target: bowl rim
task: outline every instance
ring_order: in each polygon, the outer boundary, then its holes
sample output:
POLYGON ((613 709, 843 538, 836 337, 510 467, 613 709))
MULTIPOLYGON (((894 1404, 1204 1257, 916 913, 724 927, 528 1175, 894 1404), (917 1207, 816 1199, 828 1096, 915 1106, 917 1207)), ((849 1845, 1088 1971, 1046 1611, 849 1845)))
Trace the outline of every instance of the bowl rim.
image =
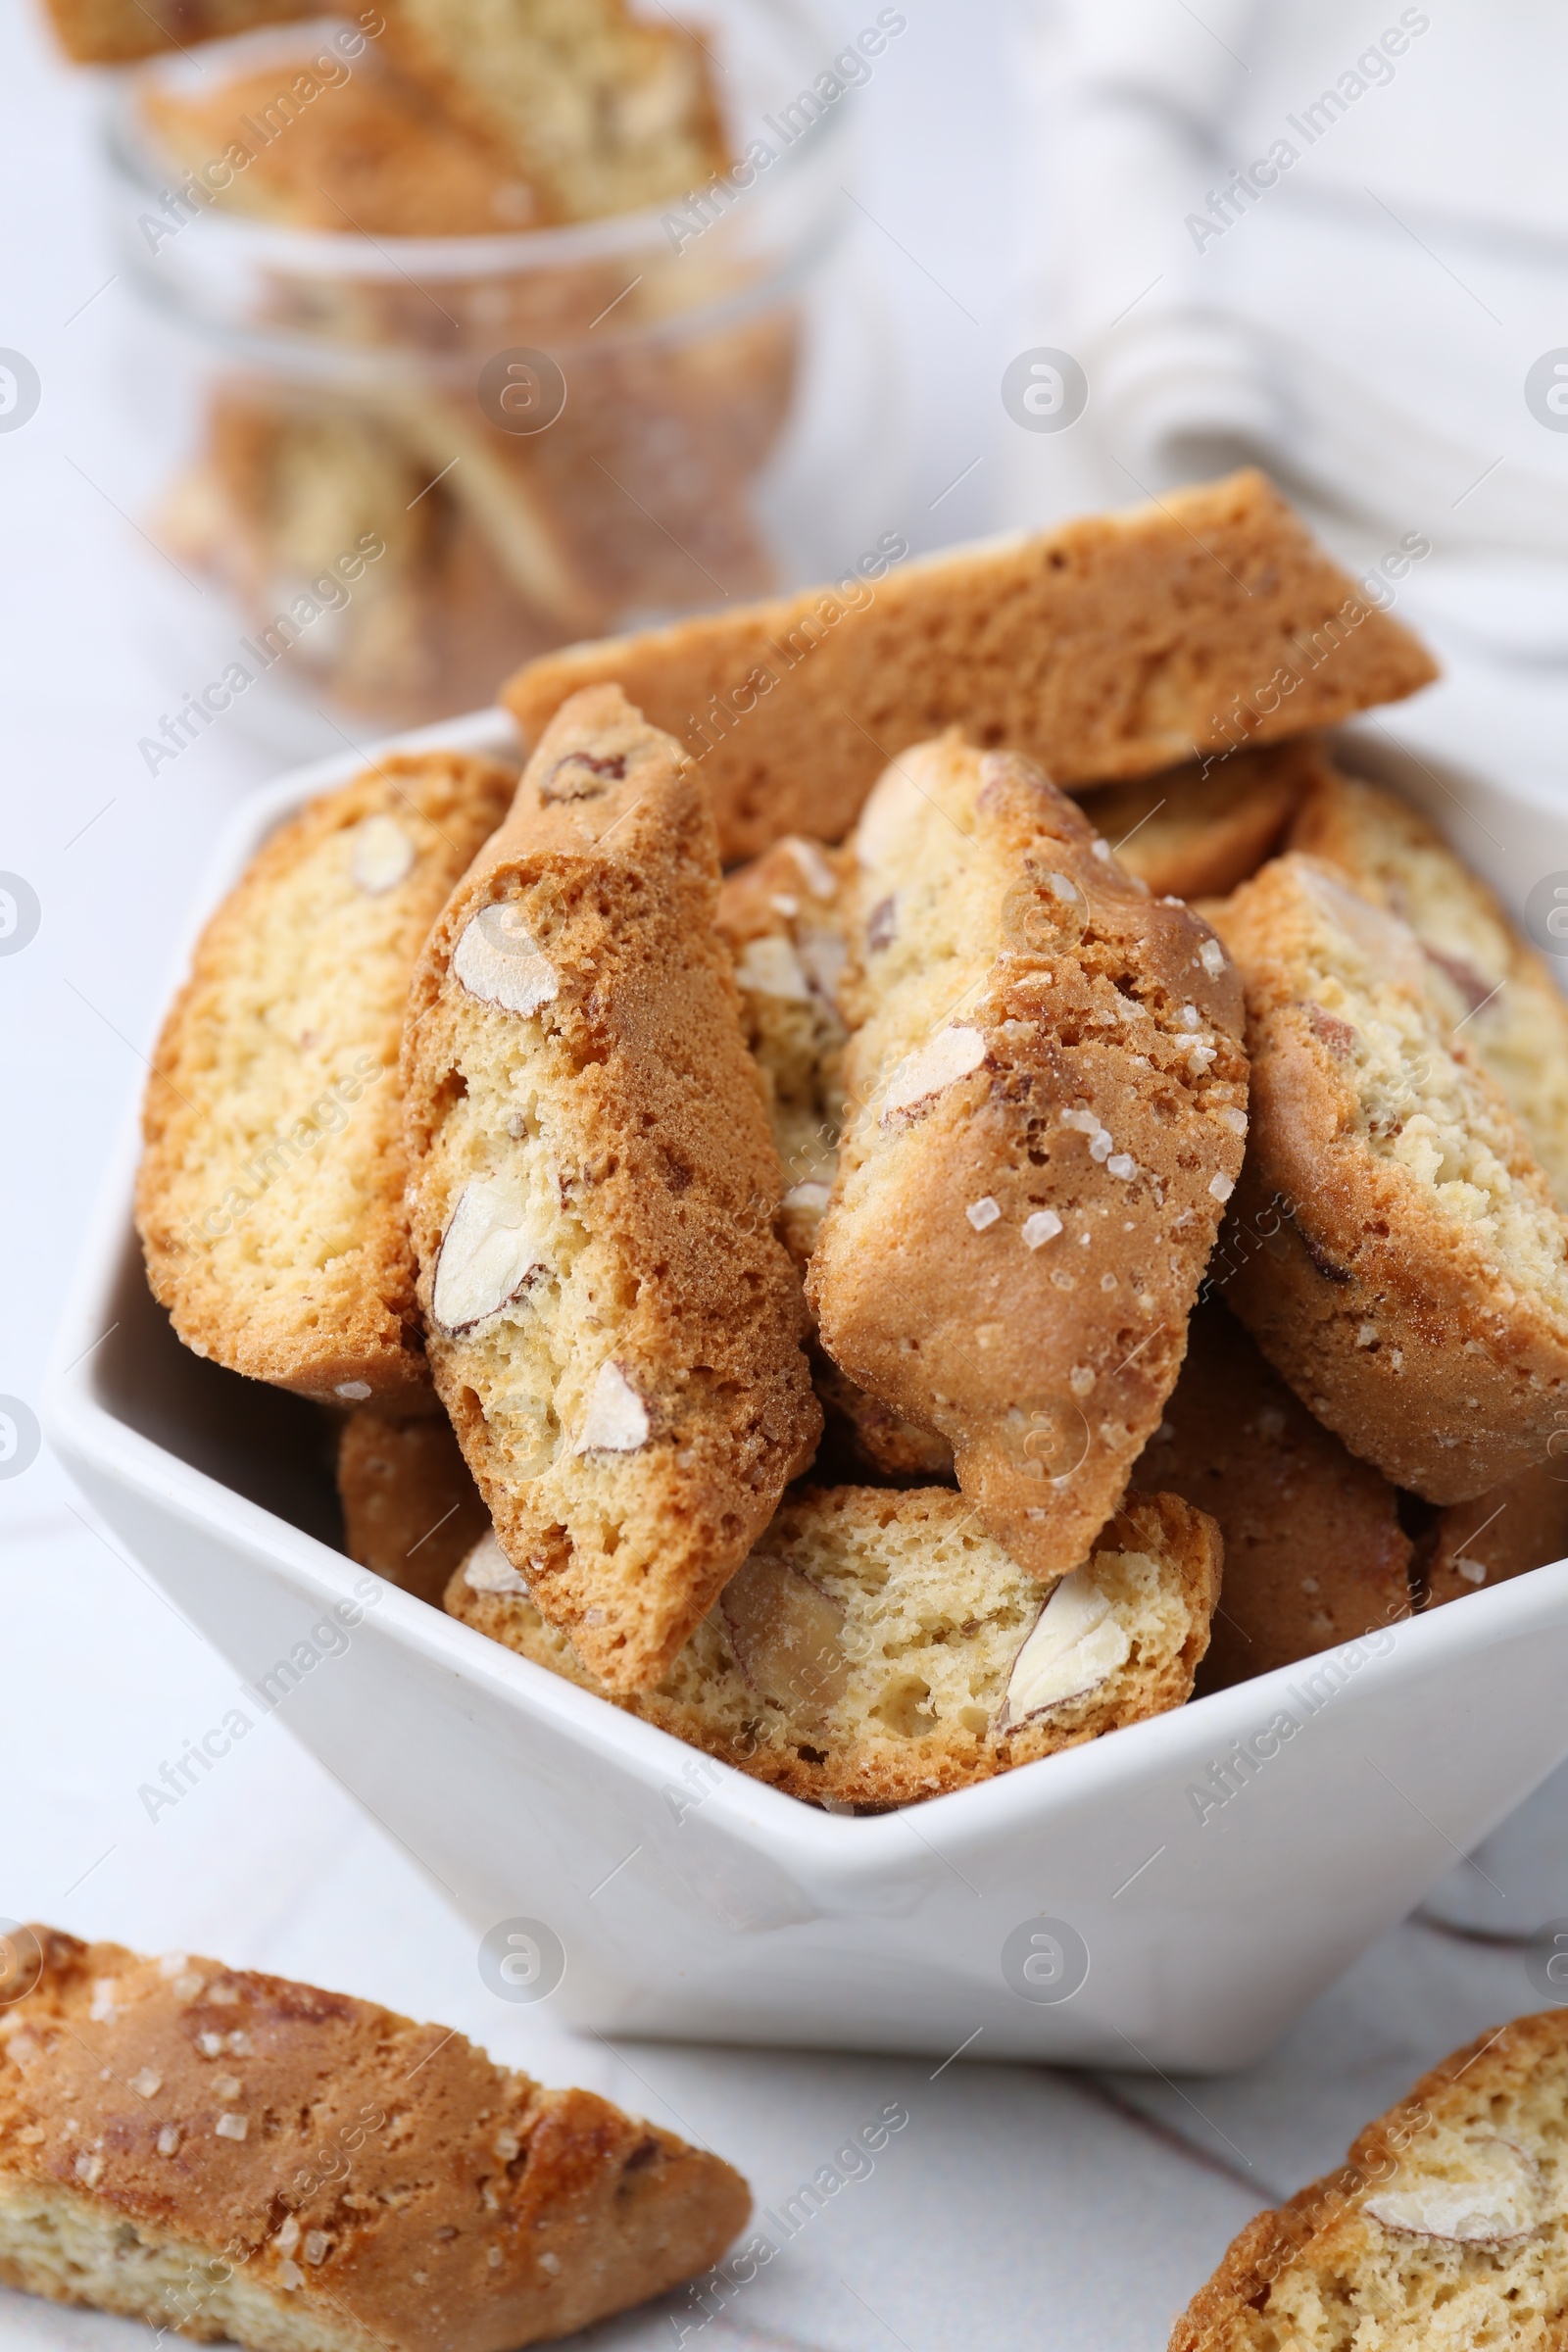
MULTIPOLYGON (((741 1843, 762 1850, 804 1882, 850 1896, 980 1850, 1016 1843, 1022 1833, 1105 1802, 1129 1788, 1196 1772, 1267 1725, 1298 1681, 1356 1646, 1355 1640, 993 1778, 867 1817, 831 1814, 758 1781, 514 1652, 382 1578, 374 1613, 391 1638, 460 1683, 481 1686, 495 1702, 541 1720, 655 1794, 691 1795, 688 1768, 698 1759, 704 1772, 703 1816, 741 1843)), ((140 1147, 139 1101, 131 1101, 106 1166, 48 1358, 43 1391, 45 1430, 67 1463, 102 1474, 226 1546, 237 1546, 323 1606, 354 1597, 357 1581, 372 1572, 129 1427, 98 1393, 93 1352, 107 1334, 104 1307, 140 1252, 130 1206, 140 1147)), ((291 770, 244 799, 223 823, 176 938, 162 1006, 171 1001, 203 927, 267 837, 304 803, 394 754, 443 749, 503 753, 519 749, 512 714, 495 707, 394 735, 291 770)), ((1381 1690, 1443 1671, 1460 1656, 1523 1640, 1568 1620, 1567 1558, 1384 1629, 1387 1646, 1357 1662, 1353 1681, 1334 1701, 1348 1708, 1381 1690)))

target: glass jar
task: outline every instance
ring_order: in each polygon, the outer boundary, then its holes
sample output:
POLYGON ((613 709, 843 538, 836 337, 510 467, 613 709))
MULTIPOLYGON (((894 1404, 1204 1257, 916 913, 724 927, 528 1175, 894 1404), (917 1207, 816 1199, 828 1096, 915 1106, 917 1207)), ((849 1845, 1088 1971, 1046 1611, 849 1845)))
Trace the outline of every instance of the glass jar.
POLYGON ((281 226, 210 200, 197 178, 161 156, 149 129, 157 106, 193 87, 274 70, 282 91, 321 48, 323 26, 281 26, 149 63, 122 78, 109 109, 108 155, 119 263, 171 341, 152 365, 172 465, 150 531, 192 585, 220 583, 201 619, 217 660, 220 606, 245 628, 237 663, 276 670, 297 696, 402 726, 484 704, 514 665, 548 648, 837 573, 899 520, 902 446, 888 328, 844 241, 853 82, 831 72, 827 40, 786 0, 705 1, 702 40, 714 56, 734 169, 662 207, 580 224, 469 235, 395 236, 281 226))

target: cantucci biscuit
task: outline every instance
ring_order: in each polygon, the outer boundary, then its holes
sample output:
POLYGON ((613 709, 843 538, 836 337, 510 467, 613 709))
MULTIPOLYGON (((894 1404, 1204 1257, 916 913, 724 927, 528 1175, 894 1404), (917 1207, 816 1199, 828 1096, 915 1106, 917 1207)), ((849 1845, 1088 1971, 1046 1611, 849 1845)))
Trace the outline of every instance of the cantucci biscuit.
POLYGON ((362 1406, 346 1419, 338 1439, 336 1480, 344 1523, 344 1547, 351 1558, 426 1601, 439 1605, 453 1570, 489 1525, 489 1517, 444 1412, 396 1420, 362 1406))
POLYGON ((1194 900, 1225 896, 1257 869, 1277 846, 1310 786, 1329 766, 1316 738, 1306 738, 1178 766, 1138 782, 1099 787, 1077 796, 1092 824, 1110 844, 1124 870, 1147 883, 1152 894, 1194 900))
POLYGON ((441 2027, 417 2024, 362 1999, 179 1953, 157 1960, 38 1926, 9 1932, 7 2005, 0 2008, 0 2283, 61 2302, 96 2306, 197 2340, 231 2339, 258 2352, 493 2352, 568 2334, 662 2292, 714 2262, 747 2220, 747 2183, 725 2163, 584 2091, 547 2089, 441 2027))
POLYGON ((1400 1525, 1397 1493, 1372 1465, 1354 1457, 1333 1433, 1319 1425, 1267 1364, 1238 1321, 1216 1303, 1205 1303, 1193 1315, 1183 1368, 1159 1425, 1132 1471, 1135 1488, 1173 1492, 1213 1516, 1224 1540, 1224 1588, 1201 1676, 1204 1690, 1224 1688, 1391 1625, 1411 1614, 1410 1541, 1400 1525))
POLYGON ((1427 1607, 1440 1605, 1568 1557, 1568 1434, 1560 1434, 1545 1461, 1505 1484, 1440 1513, 1422 1546, 1427 1607))
POLYGON ((1568 2130, 1568 2014, 1558 2009, 1490 2032, 1446 2060, 1352 2142, 1346 2165, 1247 2225, 1172 2331, 1172 2352, 1556 2352, 1568 2294, 1568 2184, 1563 2162, 1568 2130))
POLYGON ((431 925, 466 865, 505 813, 516 778, 498 762, 455 753, 395 756, 311 805, 272 836, 201 936, 190 975, 165 1022, 146 1094, 136 1213, 152 1288, 187 1347, 230 1368, 328 1402, 420 1405, 430 1401, 403 1204, 404 1162, 397 1064, 409 981, 431 925))
POLYGON ((75 62, 122 64, 171 48, 243 33, 262 25, 298 19, 310 13, 309 0, 47 0, 50 17, 66 53, 75 62))
POLYGON ((973 1783, 1181 1704, 1190 1693, 1220 1587, 1221 1544, 1213 1522, 1172 1495, 1135 1495, 1102 1531, 1090 1557, 1048 1595, 977 1524, 970 1506, 949 1489, 798 1489, 657 1688, 630 1698, 602 1689, 532 1604, 526 1584, 488 1538, 454 1576, 445 1604, 454 1615, 535 1662, 609 1697, 694 1746, 804 1799, 879 1807, 906 1803, 973 1783))
POLYGON ((942 554, 889 569, 906 544, 890 536, 840 583, 539 657, 514 676, 503 696, 530 744, 568 694, 612 679, 690 753, 711 800, 726 862, 757 855, 786 830, 840 841, 888 759, 956 723, 979 745, 1022 751, 1069 786, 1148 775, 1198 756, 1281 740, 1411 693, 1437 675, 1429 655, 1400 624, 1363 600, 1263 475, 1250 469, 1119 513, 1074 520, 1043 533, 942 554))
POLYGON ((609 1685, 630 1690, 658 1680, 770 1518, 786 1483, 809 1461, 821 1427, 802 1347, 808 1321, 797 1273, 772 1229, 782 1184, 724 949, 713 927, 719 877, 710 816, 676 746, 645 722, 614 688, 599 688, 565 706, 535 752, 506 824, 462 883, 434 931, 411 997, 405 1057, 412 1222, 432 1371, 508 1556, 526 1573, 541 1609, 609 1685))
POLYGON ((504 8, 488 0, 386 0, 384 45, 392 59, 478 139, 507 146, 543 191, 555 220, 589 221, 668 202, 728 170, 730 161, 702 41, 667 14, 658 22, 631 15, 623 0, 528 0, 504 8))
POLYGON ((1522 938, 1490 889, 1466 867, 1432 823, 1393 793, 1329 766, 1319 776, 1293 824, 1289 845, 1343 868, 1361 894, 1387 906, 1410 926, 1422 948, 1431 995, 1452 1030, 1463 1035, 1466 1051, 1498 1085, 1522 1124, 1561 1207, 1568 1208, 1568 1006, 1545 959, 1522 938))
POLYGON ((421 87, 385 67, 370 45, 352 67, 335 49, 316 49, 329 104, 287 111, 286 80, 309 66, 305 44, 288 71, 275 62, 257 71, 207 76, 193 85, 152 77, 141 95, 142 122, 175 172, 195 174, 238 149, 249 161, 209 198, 219 207, 294 226, 341 232, 352 225, 369 236, 483 234, 532 224, 539 206, 506 150, 484 144, 438 113, 421 87), (270 108, 285 109, 289 136, 261 143, 259 132, 270 108))
POLYGON ((797 1263, 805 1267, 831 1189, 843 1117, 842 1058, 847 1034, 837 1000, 847 955, 847 887, 854 865, 848 854, 797 836, 786 836, 763 856, 725 877, 718 902, 717 926, 733 959, 746 1042, 759 1069, 784 1178, 781 1232, 797 1263))
POLYGON ((951 1443, 959 1486, 1008 1554, 1038 1577, 1059 1576, 1080 1561, 1115 1504, 1179 1372, 1188 1318, 1223 1209, 1241 1167, 1248 1113, 1240 984, 1217 940, 1183 905, 1156 901, 1122 873, 1078 808, 1015 754, 979 754, 952 735, 908 753, 887 770, 857 827, 857 953, 843 992, 853 1030, 844 1064, 849 1108, 836 1182, 808 1276, 823 1345, 844 1373, 896 1413, 951 1443))
POLYGON ((1233 1212, 1240 1232, 1266 1237, 1240 1256, 1224 1295, 1267 1355, 1315 1415, 1393 1480, 1439 1503, 1463 1501, 1542 1461, 1568 1408, 1568 1232, 1518 1119, 1433 1003, 1427 959, 1409 927, 1351 889, 1339 870, 1292 852, 1246 884, 1215 916, 1245 980, 1253 1097, 1252 1137, 1233 1212))
MULTIPOLYGON (((785 1180, 778 1228, 797 1264, 805 1271, 831 1193, 843 1121, 843 1055, 847 1033, 836 1000, 846 962, 852 855, 789 835, 759 858, 726 877, 719 899, 718 927, 732 954, 746 1038, 760 1074, 785 1180)), ((831 1433, 857 1470, 923 1479, 952 1476, 952 1449, 943 1438, 903 1420, 855 1385, 812 1344, 812 1379, 831 1433)))

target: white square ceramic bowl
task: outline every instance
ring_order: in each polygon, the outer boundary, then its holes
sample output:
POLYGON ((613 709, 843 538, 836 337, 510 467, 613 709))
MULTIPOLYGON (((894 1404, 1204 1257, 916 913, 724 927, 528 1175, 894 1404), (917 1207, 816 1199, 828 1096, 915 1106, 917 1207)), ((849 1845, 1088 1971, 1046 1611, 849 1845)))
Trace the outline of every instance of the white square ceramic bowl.
MULTIPOLYGON (((565 1970, 548 1993, 566 2020, 601 2032, 1210 2071, 1248 2063, 1358 1950, 1400 1917, 1568 1753, 1568 1561, 987 1784, 877 1818, 818 1812, 710 1761, 355 1567, 335 1546, 336 1515, 316 1409, 201 1361, 180 1347, 145 1286, 130 1218, 135 1137, 126 1127, 56 1348, 47 1397, 51 1437, 90 1498, 170 1595, 286 1724, 407 1847, 480 1936, 500 1923, 541 1922, 559 1941, 565 1970)), ((308 796, 359 770, 358 757, 314 766, 258 795, 230 827, 193 918, 191 937, 271 828, 308 796)), ((1568 818, 1471 780, 1505 870, 1531 875, 1568 863, 1568 818)), ((398 741, 501 748, 513 740, 504 714, 491 711, 398 741)), ((550 1989, 554 1968, 525 1981, 522 1995, 550 1989)))

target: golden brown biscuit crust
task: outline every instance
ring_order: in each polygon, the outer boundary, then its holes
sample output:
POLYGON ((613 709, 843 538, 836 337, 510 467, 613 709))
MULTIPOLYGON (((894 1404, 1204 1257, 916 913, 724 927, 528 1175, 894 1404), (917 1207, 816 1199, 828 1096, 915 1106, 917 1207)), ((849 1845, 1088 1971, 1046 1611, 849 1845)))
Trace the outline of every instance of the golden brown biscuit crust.
MULTIPOLYGON (((1568 2013, 1559 2010, 1522 2018, 1477 2037, 1419 2080, 1407 2096, 1363 2130, 1349 2148, 1345 2166, 1303 2188, 1279 2209, 1258 2214, 1235 2239, 1215 2273, 1174 2325, 1168 2352, 1284 2352, 1301 2339, 1276 2289, 1298 2272, 1318 2289, 1316 2300, 1333 2313, 1337 2343, 1376 2346, 1423 2341, 1419 2320, 1386 2292, 1373 2302, 1361 2294, 1368 2230, 1360 2210, 1435 2131, 1451 2128, 1507 2133, 1507 2110, 1542 2068, 1560 2068, 1568 2038, 1568 2013)), ((1493 2340, 1548 2349, 1557 2331, 1537 2332, 1520 2313, 1516 2334, 1501 2296, 1509 2248, 1485 2243, 1456 2248, 1441 2302, 1467 2286, 1486 2304, 1489 2285, 1494 2289, 1487 2317, 1498 2329, 1493 2340)), ((1555 2130, 1562 2130, 1559 2095, 1555 2130)))
POLYGON ((363 1407, 347 1418, 339 1437, 335 1471, 349 1557, 437 1607, 454 1569, 489 1525, 489 1517, 444 1412, 396 1420, 363 1407))
POLYGON ((317 13, 307 0, 45 0, 58 36, 68 55, 77 63, 123 64, 170 49, 241 33, 262 25, 297 21, 317 13))
POLYGON ((12 1938, 40 1968, 34 1987, 0 2013, 0 2278, 27 2290, 77 2299, 6 2216, 42 2195, 82 2216, 106 2216, 145 2246, 173 2241, 203 2258, 190 2298, 150 2307, 135 2297, 133 2261, 119 2265, 129 2283, 89 2298, 206 2338, 226 2333, 236 2318, 221 2273, 259 2299, 274 2346, 318 2341, 397 2352, 490 2352, 570 2331, 662 2290, 715 2259, 747 2217, 747 2186, 727 2165, 580 2090, 551 2090, 496 2065, 464 2038, 345 1995, 179 1954, 171 1965, 38 1926, 12 1938))
POLYGON ((802 1348, 807 1316, 798 1278, 772 1228, 782 1183, 754 1070, 745 1050, 728 956, 713 927, 719 876, 710 815, 675 745, 644 722, 613 687, 574 697, 539 743, 506 824, 469 871, 434 929, 411 996, 404 1062, 412 1226, 434 1377, 506 1550, 526 1573, 543 1612, 617 1689, 656 1681, 767 1522, 785 1484, 808 1462, 821 1427, 802 1348), (444 1331, 435 1317, 437 1263, 467 1176, 547 1182, 552 1198, 538 1212, 559 1228, 541 1260, 542 1305, 512 1300, 470 1329, 444 1331), (525 1015, 480 1001, 453 971, 454 953, 492 906, 523 925, 545 959, 547 997, 525 1015), (543 1346, 545 1309, 556 1314, 547 1459, 532 1468, 514 1421, 516 1350, 543 1346), (601 1376, 635 1392, 645 1417, 640 1441, 606 1450, 577 1393, 601 1376), (558 1290, 567 1249, 585 1270, 577 1291, 558 1290))
POLYGON ((1442 1512, 1422 1546, 1427 1605, 1436 1607, 1564 1558, 1568 1550, 1568 1438, 1558 1441, 1544 1462, 1497 1488, 1442 1512))
POLYGON ((1124 869, 1145 882, 1152 894, 1194 900, 1225 896, 1254 872, 1277 846, 1303 799, 1327 767, 1327 756, 1314 736, 1234 753, 1227 758, 1190 762, 1139 781, 1092 788, 1078 796, 1090 821, 1110 844, 1124 869))
MULTIPOLYGON (((1180 904, 1155 902, 1118 870, 1079 808, 1016 754, 979 754, 950 739, 907 756, 920 800, 953 817, 967 843, 934 834, 923 861, 938 876, 961 857, 988 888, 963 920, 975 930, 973 963, 955 961, 939 993, 964 1002, 932 1036, 906 1053, 906 1024, 888 1042, 874 1013, 854 1033, 845 1069, 854 1110, 807 1284, 826 1349, 843 1371, 899 1415, 951 1441, 958 1483, 1008 1554, 1039 1577, 1056 1578, 1080 1561, 1115 1504, 1178 1374, 1199 1281, 1242 1161, 1247 1077, 1239 979, 1206 928, 1180 904), (955 1040, 966 1072, 907 1104, 912 1071, 955 1040)), ((906 914, 901 888, 896 918, 917 958, 940 902, 906 914)), ((865 991, 877 1003, 878 912, 865 919, 865 991)))
POLYGON ((403 1202, 404 1157, 396 1076, 408 981, 430 926, 459 874, 504 814, 516 781, 509 768, 483 758, 442 752, 391 757, 279 827, 208 925, 155 1050, 145 1104, 135 1210, 151 1286, 185 1345, 228 1367, 329 1403, 372 1401, 398 1409, 424 1409, 430 1399, 403 1202), (359 862, 380 829, 409 867, 391 886, 359 862))
POLYGON ((1261 473, 1246 471, 1119 514, 1081 519, 1024 540, 922 560, 872 583, 865 578, 538 658, 515 675, 503 694, 530 744, 568 693, 611 678, 692 754, 713 808, 725 862, 756 855, 785 831, 841 840, 888 758, 956 723, 981 746, 1007 746, 1038 760, 1064 786, 1143 776, 1201 754, 1281 739, 1413 692, 1437 674, 1430 658, 1403 626, 1365 605, 1261 473))
MULTIPOLYGON (((1568 1402, 1568 1310, 1540 1287, 1535 1260, 1503 1264, 1500 1247, 1396 1154, 1406 1123, 1431 1119, 1427 1102, 1457 1100, 1536 1236, 1560 1294, 1564 1236, 1544 1176, 1503 1099, 1457 1046, 1446 1063, 1442 1029, 1419 985, 1379 969, 1383 1027, 1402 1007, 1424 1054, 1405 1069, 1405 1092, 1389 1111, 1386 1137, 1373 1135, 1362 1107, 1359 1056, 1376 1038, 1380 1003, 1356 997, 1353 1020, 1316 1001, 1326 955, 1348 956, 1343 926, 1325 924, 1317 865, 1294 853, 1269 864, 1218 910, 1217 923, 1246 979, 1252 1084, 1252 1135, 1232 1213, 1232 1230, 1251 1239, 1227 1286, 1226 1299, 1312 1412, 1390 1478, 1440 1503, 1464 1501, 1544 1458, 1568 1402), (1447 1095, 1424 1092, 1435 1071, 1447 1095)), ((1379 914, 1396 956, 1399 928, 1379 914)))
POLYGON ((250 158, 213 198, 222 208, 302 227, 375 235, 478 235, 542 224, 543 207, 505 149, 485 145, 439 114, 418 84, 389 70, 369 50, 350 69, 336 51, 313 52, 302 46, 296 59, 223 79, 214 91, 152 85, 143 102, 148 126, 177 170, 199 172, 212 158, 250 158), (317 84, 317 96, 291 113, 283 100, 287 134, 262 145, 257 126, 301 74, 317 84), (319 57, 322 74, 312 71, 313 56, 319 57))
POLYGON ((1568 1005, 1544 956, 1524 939, 1492 890, 1462 862, 1444 836, 1420 811, 1390 791, 1329 765, 1316 779, 1292 823, 1288 846, 1343 868, 1361 894, 1388 907, 1411 927, 1426 958, 1428 991, 1438 1011, 1506 1097, 1523 1127, 1561 1206, 1568 1210, 1568 1005))
POLYGON ((506 14, 471 0, 387 0, 385 47, 402 70, 431 93, 454 122, 486 143, 507 145, 545 192, 557 220, 591 220, 666 202, 727 169, 730 161, 703 42, 671 18, 649 21, 633 16, 621 0, 537 0, 506 14))
POLYGON ((1410 1542, 1398 1523, 1396 1490, 1313 1419, 1223 1306, 1200 1305, 1189 1326, 1187 1354, 1159 1427, 1133 1469, 1134 1486, 1174 1492, 1213 1516, 1224 1538, 1224 1585, 1201 1676, 1203 1690, 1219 1690, 1394 1623, 1411 1613, 1410 1542))
POLYGON ((986 1695, 974 1651, 982 1627, 964 1613, 986 1605, 981 1589, 959 1576, 937 1590, 971 1520, 969 1506, 949 1489, 793 1489, 757 1551, 831 1586, 833 1562, 876 1561, 875 1594, 850 1604, 866 1623, 857 1630, 875 1644, 879 1626, 907 1608, 885 1659, 883 1691, 871 1714, 852 1722, 780 1708, 751 1684, 721 1604, 703 1625, 659 1689, 632 1694, 608 1690, 587 1672, 568 1642, 543 1622, 526 1595, 474 1590, 460 1568, 446 1594, 447 1611, 495 1641, 751 1776, 807 1801, 881 1810, 966 1787, 1178 1706, 1190 1696, 1220 1589, 1222 1545, 1215 1522, 1175 1495, 1136 1494, 1101 1533, 1091 1567, 1114 1577, 1120 1553, 1135 1553, 1154 1563, 1176 1633, 1146 1642, 1104 1684, 1010 1730, 1000 1729, 997 1710, 1012 1660, 1037 1612, 1037 1589, 1008 1562, 1015 1611, 997 1687, 986 1695), (961 1660, 965 1693, 981 1701, 932 1722, 922 1642, 935 1625, 944 1657, 961 1660), (887 1588, 919 1582, 919 1596, 887 1588))

